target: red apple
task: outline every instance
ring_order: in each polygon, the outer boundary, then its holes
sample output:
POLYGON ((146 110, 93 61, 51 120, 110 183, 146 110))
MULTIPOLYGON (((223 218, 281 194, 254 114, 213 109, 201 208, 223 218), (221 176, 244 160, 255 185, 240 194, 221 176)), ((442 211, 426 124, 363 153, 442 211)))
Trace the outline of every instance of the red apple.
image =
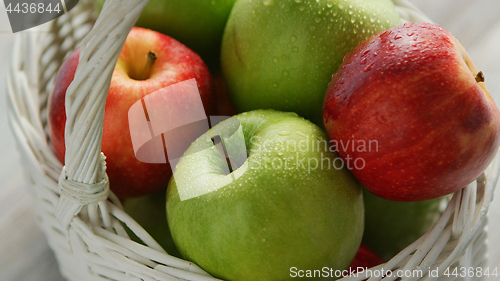
MULTIPOLYGON (((147 194, 166 187, 171 174, 170 165, 166 164, 155 164, 143 163, 136 159, 133 148, 129 129, 128 112, 131 106, 145 96, 153 92, 173 84, 195 78, 207 116, 211 114, 214 103, 214 87, 212 79, 207 67, 198 55, 182 44, 168 36, 146 29, 134 27, 130 32, 123 47, 114 70, 106 102, 103 129, 102 150, 107 158, 107 172, 109 177, 111 190, 119 197, 123 198, 147 194), (156 60, 147 58, 150 51, 156 55, 156 60)), ((56 75, 54 90, 49 97, 48 106, 48 121, 50 138, 55 151, 60 160, 64 162, 65 147, 64 134, 66 117, 65 108, 65 96, 67 88, 74 78, 79 56, 79 50, 75 50, 65 61, 56 75)))
POLYGON ((381 257, 371 249, 365 245, 361 244, 356 255, 354 259, 351 263, 349 267, 349 272, 357 272, 358 269, 361 268, 365 269, 373 267, 381 264, 384 263, 384 262, 381 257))
POLYGON ((484 83, 484 75, 479 72, 467 53, 451 33, 435 24, 423 23, 408 23, 374 35, 345 57, 344 61, 330 83, 324 100, 323 115, 324 123, 333 145, 360 182, 373 193, 385 199, 400 201, 418 201, 436 198, 457 191, 476 179, 492 160, 500 144, 499 131, 499 112, 484 83))

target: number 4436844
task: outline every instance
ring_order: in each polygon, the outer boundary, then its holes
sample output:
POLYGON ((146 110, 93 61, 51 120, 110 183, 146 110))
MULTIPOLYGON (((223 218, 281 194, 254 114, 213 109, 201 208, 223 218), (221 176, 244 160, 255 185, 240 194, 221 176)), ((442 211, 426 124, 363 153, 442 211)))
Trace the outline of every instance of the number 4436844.
POLYGON ((8 3, 10 4, 6 7, 6 11, 9 13, 25 13, 23 14, 32 13, 30 14, 39 13, 39 14, 46 13, 60 13, 61 11, 60 7, 58 3, 52 7, 51 2, 44 6, 44 3, 18 3, 13 7, 12 3, 8 3))
POLYGON ((479 267, 457 267, 453 269, 451 269, 448 267, 443 274, 448 277, 452 276, 457 277, 478 277, 485 276, 489 277, 492 276, 497 277, 499 276, 498 272, 498 268, 490 269, 489 267, 485 268, 479 267))

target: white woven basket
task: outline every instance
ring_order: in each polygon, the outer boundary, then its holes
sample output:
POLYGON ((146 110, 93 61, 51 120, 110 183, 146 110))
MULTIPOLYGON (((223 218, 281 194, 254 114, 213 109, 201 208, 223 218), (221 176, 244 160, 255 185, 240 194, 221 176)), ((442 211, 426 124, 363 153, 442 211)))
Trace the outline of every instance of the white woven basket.
MULTIPOLYGON (((143 228, 124 212, 115 196, 109 192, 104 159, 100 151, 104 106, 113 69, 126 37, 148 0, 108 0, 95 24, 91 1, 82 1, 69 13, 51 22, 49 32, 36 32, 36 28, 28 32, 21 32, 16 36, 11 66, 7 80, 10 123, 21 153, 27 175, 31 181, 30 190, 34 198, 34 205, 40 224, 58 260, 61 273, 69 280, 216 280, 192 262, 185 261, 168 255, 143 228), (67 120, 66 129, 66 167, 58 161, 48 141, 46 114, 47 97, 55 74, 67 54, 81 45, 80 60, 74 80, 67 92, 66 103, 67 120), (121 222, 131 229, 148 247, 131 241, 123 227, 121 222)), ((498 156, 478 180, 455 193, 442 217, 434 228, 385 264, 373 269, 396 270, 421 270, 423 276, 403 277, 403 280, 456 280, 481 279, 476 275, 471 278, 442 276, 446 268, 463 267, 484 267, 486 263, 486 216, 498 178, 499 162, 498 156), (429 270, 439 268, 439 277, 429 276, 429 270)), ((407 0, 394 0, 401 17, 406 21, 431 21, 407 0)), ((397 280, 394 273, 391 277, 373 277, 368 280, 397 280)), ((348 280, 363 280, 365 276, 359 275, 348 280)))

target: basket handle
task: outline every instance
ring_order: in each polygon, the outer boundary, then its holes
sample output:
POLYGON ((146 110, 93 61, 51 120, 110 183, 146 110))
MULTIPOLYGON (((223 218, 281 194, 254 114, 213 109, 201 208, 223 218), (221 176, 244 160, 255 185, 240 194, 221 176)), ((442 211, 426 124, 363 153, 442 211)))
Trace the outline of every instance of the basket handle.
POLYGON ((68 227, 72 219, 80 210, 82 206, 97 203, 107 199, 109 192, 109 185, 105 170, 105 158, 101 152, 101 145, 103 130, 104 109, 113 70, 128 34, 139 17, 141 12, 149 0, 107 0, 93 28, 82 41, 79 61, 74 78, 67 91, 65 102, 67 119, 65 127, 65 143, 66 147, 65 166, 62 170, 59 182, 59 188, 61 192, 60 200, 56 210, 56 215, 62 226, 68 227))

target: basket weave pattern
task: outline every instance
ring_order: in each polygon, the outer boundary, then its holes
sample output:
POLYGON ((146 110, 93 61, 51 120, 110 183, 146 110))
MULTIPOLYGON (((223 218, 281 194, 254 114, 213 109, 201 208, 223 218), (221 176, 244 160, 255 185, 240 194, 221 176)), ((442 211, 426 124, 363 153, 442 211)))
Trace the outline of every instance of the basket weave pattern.
MULTIPOLYGON (((69 280, 216 280, 195 264, 168 255, 146 231, 123 211, 119 201, 110 191, 105 169, 105 158, 100 151, 105 101, 115 63, 128 33, 148 0, 108 0, 96 22, 91 1, 82 1, 69 13, 51 22, 49 33, 33 31, 20 33, 15 40, 12 60, 7 81, 10 124, 17 141, 27 175, 31 181, 30 190, 41 227, 57 257, 61 273, 69 280), (55 75, 64 58, 77 46, 81 47, 80 61, 74 79, 67 92, 66 103, 67 120, 66 127, 66 151, 65 168, 57 159, 48 141, 46 113, 47 99, 55 75), (147 246, 142 245, 130 240, 123 226, 130 228, 147 246)), ((486 262, 486 215, 498 177, 499 161, 497 156, 485 173, 474 182, 454 194, 441 218, 434 228, 386 263, 373 269, 396 270, 422 270, 424 276, 407 278, 402 280, 455 280, 451 278, 429 276, 428 271, 438 267, 441 275, 447 267, 484 267, 486 262)), ((401 18, 406 21, 431 21, 407 0, 394 0, 401 18)), ((372 277, 368 280, 396 280, 397 276, 387 277, 372 277)), ((344 278, 351 280, 364 280, 365 276, 344 278)))

